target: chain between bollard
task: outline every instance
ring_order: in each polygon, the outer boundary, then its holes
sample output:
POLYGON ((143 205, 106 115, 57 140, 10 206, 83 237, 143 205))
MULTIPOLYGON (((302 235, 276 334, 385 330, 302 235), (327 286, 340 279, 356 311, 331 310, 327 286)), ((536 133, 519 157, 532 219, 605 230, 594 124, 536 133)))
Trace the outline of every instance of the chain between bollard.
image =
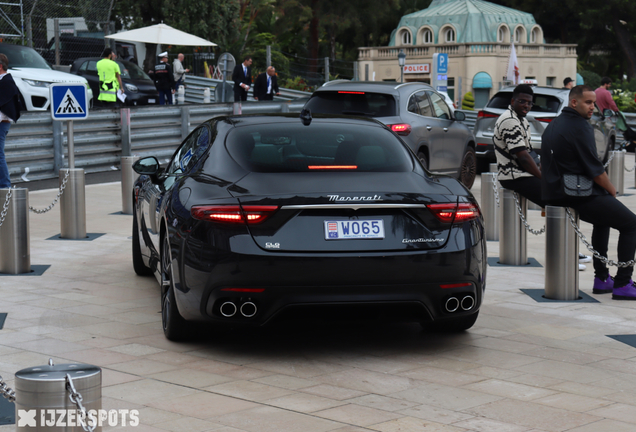
POLYGON ((47 207, 43 209, 37 209, 31 206, 29 206, 29 210, 37 214, 42 214, 47 212, 51 210, 55 205, 58 201, 59 199, 62 195, 66 186, 69 177, 70 171, 71 170, 67 170, 66 174, 63 180, 56 197, 51 204, 47 207))
POLYGON ((493 173, 493 182, 492 182, 494 193, 495 198, 497 206, 498 207, 500 206, 500 202, 498 188, 498 184, 497 173, 493 173))
POLYGON ((66 376, 66 387, 69 392, 69 398, 72 403, 76 406, 79 413, 80 424, 84 431, 91 432, 95 431, 95 426, 89 426, 88 423, 87 410, 82 404, 83 397, 80 393, 76 391, 71 377, 68 373, 66 376))
POLYGON ((4 381, 0 375, 0 394, 11 402, 15 402, 15 391, 9 387, 8 386, 4 381))
POLYGON ((544 234, 546 229, 545 225, 539 230, 535 230, 531 228, 531 227, 524 216, 518 199, 518 194, 514 191, 513 194, 515 200, 517 212, 521 220, 528 232, 529 232, 534 235, 539 235, 544 234))
POLYGON ((13 191, 13 188, 9 188, 6 197, 3 207, 2 211, 0 214, 0 228, 3 224, 5 219, 8 212, 10 199, 12 195, 13 191))
POLYGON ((615 156, 615 154, 614 152, 610 152, 610 155, 607 162, 603 165, 605 169, 606 168, 607 168, 615 156))
POLYGON ((607 265, 619 267, 623 268, 635 266, 636 260, 632 260, 625 262, 617 262, 605 257, 595 250, 592 245, 588 242, 586 237, 580 230, 574 219, 574 217, 570 212, 569 208, 566 208, 566 212, 568 215, 570 223, 573 228, 580 239, 591 253, 592 253, 594 257, 598 259, 602 262, 607 265))

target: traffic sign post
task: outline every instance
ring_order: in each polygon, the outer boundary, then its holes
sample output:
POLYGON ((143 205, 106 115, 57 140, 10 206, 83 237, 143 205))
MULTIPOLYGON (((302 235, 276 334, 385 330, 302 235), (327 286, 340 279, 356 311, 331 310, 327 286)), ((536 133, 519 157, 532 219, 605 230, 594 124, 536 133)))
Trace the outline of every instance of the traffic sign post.
POLYGON ((86 239, 85 178, 83 169, 75 169, 74 154, 74 143, 73 120, 85 120, 88 116, 88 99, 86 86, 81 84, 73 84, 57 83, 50 86, 51 115, 53 120, 67 121, 68 169, 59 169, 60 184, 66 192, 60 196, 61 227, 61 238, 70 239, 86 239))
POLYGON ((431 79, 431 84, 434 89, 438 91, 447 92, 448 74, 448 53, 433 53, 433 59, 431 79))

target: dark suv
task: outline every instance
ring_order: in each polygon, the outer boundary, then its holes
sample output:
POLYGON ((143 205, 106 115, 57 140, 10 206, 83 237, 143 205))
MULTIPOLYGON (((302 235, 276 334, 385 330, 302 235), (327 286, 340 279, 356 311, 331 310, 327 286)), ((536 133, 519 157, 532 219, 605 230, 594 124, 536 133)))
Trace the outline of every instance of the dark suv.
POLYGON ((461 121, 466 118, 462 112, 452 112, 441 95, 430 86, 422 83, 371 82, 356 82, 340 80, 327 83, 313 93, 305 108, 311 110, 312 114, 332 114, 371 117, 387 125, 404 140, 418 157, 425 167, 432 172, 451 175, 458 179, 468 188, 472 187, 476 174, 475 140, 473 134, 461 121))

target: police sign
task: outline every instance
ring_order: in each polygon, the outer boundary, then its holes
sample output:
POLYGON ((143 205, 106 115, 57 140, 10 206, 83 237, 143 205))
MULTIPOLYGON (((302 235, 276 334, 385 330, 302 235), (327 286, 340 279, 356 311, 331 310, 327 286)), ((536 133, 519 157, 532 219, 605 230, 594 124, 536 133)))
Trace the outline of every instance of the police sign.
POLYGON ((50 87, 50 99, 51 115, 53 120, 81 120, 88 118, 88 108, 87 104, 88 100, 86 86, 81 84, 53 83, 50 87))

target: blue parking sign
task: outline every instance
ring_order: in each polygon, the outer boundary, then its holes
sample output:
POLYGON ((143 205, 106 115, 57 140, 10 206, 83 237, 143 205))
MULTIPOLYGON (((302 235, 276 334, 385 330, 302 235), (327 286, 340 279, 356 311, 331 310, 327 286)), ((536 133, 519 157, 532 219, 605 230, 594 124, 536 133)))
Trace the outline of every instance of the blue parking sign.
POLYGON ((86 86, 82 84, 77 84, 55 83, 50 86, 50 101, 51 115, 53 120, 81 120, 88 118, 88 108, 87 104, 88 100, 86 86))
POLYGON ((448 73, 448 54, 446 53, 439 53, 437 56, 437 73, 444 74, 448 73))

